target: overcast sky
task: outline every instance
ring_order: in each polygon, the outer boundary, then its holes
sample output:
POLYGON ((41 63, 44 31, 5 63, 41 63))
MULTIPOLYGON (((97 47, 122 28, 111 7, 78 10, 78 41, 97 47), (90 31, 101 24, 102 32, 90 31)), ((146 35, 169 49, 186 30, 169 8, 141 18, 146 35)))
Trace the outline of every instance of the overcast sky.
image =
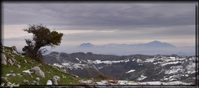
POLYGON ((24 38, 31 38, 31 34, 24 32, 23 29, 28 27, 29 24, 41 24, 45 25, 53 30, 64 33, 63 40, 61 46, 78 45, 82 43, 89 42, 98 45, 114 43, 119 44, 133 44, 144 43, 156 40, 170 43, 176 46, 194 46, 195 42, 195 3, 7 3, 3 2, 3 41, 4 45, 14 45, 20 47, 25 45, 24 38))

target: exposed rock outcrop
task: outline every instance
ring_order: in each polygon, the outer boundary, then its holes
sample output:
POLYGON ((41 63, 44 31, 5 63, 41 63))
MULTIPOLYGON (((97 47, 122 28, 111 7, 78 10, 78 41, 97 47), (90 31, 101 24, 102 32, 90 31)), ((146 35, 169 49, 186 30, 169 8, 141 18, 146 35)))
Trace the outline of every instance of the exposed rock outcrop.
POLYGON ((7 65, 7 59, 4 53, 2 53, 2 60, 1 64, 6 65, 7 65))
POLYGON ((15 58, 12 58, 15 56, 13 56, 10 58, 8 58, 3 52, 2 54, 2 60, 1 64, 6 65, 12 65, 10 66, 15 65, 17 65, 17 63, 15 58))
POLYGON ((12 46, 12 53, 14 53, 18 55, 20 54, 18 52, 16 46, 12 46))
POLYGON ((8 59, 8 62, 11 66, 15 64, 14 63, 11 59, 8 59))

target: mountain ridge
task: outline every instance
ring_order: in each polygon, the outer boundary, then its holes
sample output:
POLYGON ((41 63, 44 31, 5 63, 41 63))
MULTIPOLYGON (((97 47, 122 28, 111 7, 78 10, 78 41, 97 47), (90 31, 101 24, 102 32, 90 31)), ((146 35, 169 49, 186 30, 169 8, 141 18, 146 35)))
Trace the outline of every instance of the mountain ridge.
POLYGON ((135 44, 118 44, 114 43, 101 45, 95 45, 91 43, 88 43, 90 42, 80 44, 79 47, 87 47, 100 46, 122 46, 120 47, 125 46, 141 46, 139 45, 145 46, 149 46, 147 47, 154 46, 167 47, 177 47, 169 43, 159 41, 155 40, 150 42, 145 43, 135 44))
POLYGON ((194 56, 179 56, 174 54, 172 55, 154 55, 156 56, 150 55, 138 55, 140 54, 134 55, 124 56, 106 55, 90 53, 86 53, 81 52, 77 53, 67 54, 62 53, 59 57, 59 61, 52 61, 52 59, 58 57, 57 55, 52 56, 48 55, 45 56, 46 60, 45 58, 46 63, 68 69, 72 73, 77 75, 81 77, 94 77, 90 76, 85 68, 89 68, 91 70, 92 68, 92 72, 90 71, 94 76, 99 73, 93 73, 93 70, 99 71, 117 80, 126 80, 139 82, 150 81, 179 81, 188 82, 192 82, 195 80, 192 80, 194 76, 194 56))
MULTIPOLYGON (((163 42, 155 40, 150 42, 138 44, 117 44, 111 43, 113 44, 96 45, 91 43, 83 43, 76 47, 71 49, 73 53, 74 52, 92 52, 98 54, 104 54, 121 55, 129 55, 136 54, 153 55, 161 54, 164 55, 177 54, 181 55, 184 54, 185 56, 188 55, 193 55, 195 54, 194 49, 194 47, 178 47, 169 43, 165 42, 163 42)), ((70 51, 68 50, 68 52, 72 52, 70 51)))

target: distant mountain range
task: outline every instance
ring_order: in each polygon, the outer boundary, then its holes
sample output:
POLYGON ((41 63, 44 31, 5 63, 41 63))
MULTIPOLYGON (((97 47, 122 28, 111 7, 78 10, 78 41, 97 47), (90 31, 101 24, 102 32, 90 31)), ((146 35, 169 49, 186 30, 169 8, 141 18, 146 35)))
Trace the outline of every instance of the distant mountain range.
POLYGON ((173 54, 182 55, 194 55, 195 49, 194 47, 177 47, 171 44, 164 42, 157 41, 153 41, 151 42, 140 44, 111 44, 99 45, 95 45, 91 43, 83 43, 81 44, 77 47, 75 47, 74 52, 91 52, 100 54, 104 54, 119 55, 128 55, 137 54, 154 55, 160 54, 167 55, 173 54))
POLYGON ((92 47, 149 47, 147 48, 151 47, 156 48, 156 47, 167 48, 174 48, 175 46, 171 44, 163 42, 157 41, 152 41, 152 42, 140 44, 109 44, 98 46, 95 45, 91 43, 82 43, 79 47, 83 48, 92 47))
POLYGON ((91 43, 83 43, 71 49, 67 49, 68 51, 62 52, 52 52, 46 55, 44 55, 44 59, 45 63, 52 65, 72 74, 74 74, 80 77, 91 78, 95 78, 102 77, 114 79, 119 80, 142 82, 158 81, 159 82, 169 82, 176 81, 188 83, 194 83, 195 69, 194 60, 194 56, 190 56, 195 54, 194 47, 177 47, 171 44, 163 42, 157 41, 152 41, 152 42, 140 44, 115 44, 95 45, 91 43), (68 53, 69 51, 73 53, 68 53))

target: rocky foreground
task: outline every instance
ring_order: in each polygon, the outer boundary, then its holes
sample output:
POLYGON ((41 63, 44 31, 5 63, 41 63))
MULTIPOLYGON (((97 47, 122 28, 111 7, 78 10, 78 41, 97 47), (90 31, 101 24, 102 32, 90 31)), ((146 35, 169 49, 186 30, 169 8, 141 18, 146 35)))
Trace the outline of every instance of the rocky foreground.
POLYGON ((1 61, 2 69, 2 74, 1 78, 2 82, 1 83, 1 87, 7 87, 5 86, 13 87, 23 85, 69 85, 80 84, 80 83, 78 80, 80 79, 70 74, 68 74, 59 70, 59 69, 53 67, 46 64, 44 64, 40 63, 17 52, 15 47, 3 47, 2 51, 2 63, 1 61))

